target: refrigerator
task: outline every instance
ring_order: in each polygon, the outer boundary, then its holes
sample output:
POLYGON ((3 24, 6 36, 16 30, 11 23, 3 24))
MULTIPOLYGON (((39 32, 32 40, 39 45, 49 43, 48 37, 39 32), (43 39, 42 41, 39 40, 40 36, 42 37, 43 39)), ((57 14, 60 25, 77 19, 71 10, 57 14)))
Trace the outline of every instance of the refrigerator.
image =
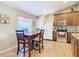
POLYGON ((52 40, 53 32, 53 25, 50 23, 46 23, 44 26, 44 37, 42 37, 46 40, 52 40))
POLYGON ((47 39, 52 40, 53 38, 52 39, 53 33, 53 22, 52 17, 47 18, 49 19, 45 18, 45 16, 43 16, 41 17, 37 20, 37 28, 39 29, 43 29, 44 30, 44 34, 43 39, 47 39))

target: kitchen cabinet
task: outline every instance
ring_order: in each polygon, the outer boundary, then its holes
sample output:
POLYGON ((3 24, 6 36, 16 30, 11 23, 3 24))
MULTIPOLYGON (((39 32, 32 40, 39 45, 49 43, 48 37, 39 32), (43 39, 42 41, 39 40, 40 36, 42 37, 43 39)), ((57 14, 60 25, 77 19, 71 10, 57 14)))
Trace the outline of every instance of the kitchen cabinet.
POLYGON ((57 24, 57 17, 55 15, 54 18, 53 25, 56 26, 57 24))
POLYGON ((72 50, 73 56, 78 57, 79 57, 79 37, 78 39, 74 36, 72 34, 71 42, 72 46, 72 50))
POLYGON ((56 19, 57 21, 62 20, 62 14, 58 14, 60 15, 56 15, 56 19))
POLYGON ((54 22, 66 20, 67 21, 67 25, 72 25, 72 13, 66 13, 62 14, 59 14, 55 15, 55 19, 56 21, 54 22))
POLYGON ((60 15, 55 15, 54 18, 54 25, 57 25, 57 21, 61 21, 62 19, 62 14, 58 14, 60 15))
POLYGON ((66 20, 67 17, 65 16, 68 14, 58 14, 54 16, 54 25, 57 25, 57 22, 61 21, 66 20))
POLYGON ((71 43, 71 32, 67 32, 67 43, 71 43))
POLYGON ((79 25, 79 12, 73 12, 73 25, 75 26, 79 25))
POLYGON ((67 15, 69 15, 65 13, 63 14, 62 15, 62 20, 67 20, 67 15))
POLYGON ((68 26, 72 26, 73 24, 73 14, 71 13, 67 13, 66 20, 67 20, 67 24, 68 26))
POLYGON ((59 15, 55 15, 57 21, 65 20, 66 16, 65 18, 66 14, 57 14, 59 15))
POLYGON ((54 31, 53 34, 53 41, 57 41, 57 32, 54 31))
POLYGON ((77 51, 78 53, 77 46, 77 38, 76 40, 73 36, 72 40, 71 44, 72 42, 72 50, 73 56, 77 57, 78 56, 77 51))
POLYGON ((75 45, 74 43, 75 48, 74 46, 75 50, 74 48, 75 52, 75 56, 79 56, 77 53, 78 52, 77 48, 78 50, 78 42, 77 41, 79 40, 75 40, 75 45))
POLYGON ((73 36, 72 36, 71 41, 72 49, 72 53, 74 57, 75 55, 75 48, 74 50, 75 46, 75 41, 73 36))
POLYGON ((66 20, 67 21, 67 25, 70 26, 78 26, 79 24, 79 11, 74 11, 76 12, 71 12, 58 14, 55 14, 55 19, 54 17, 55 22, 54 20, 55 26, 57 21, 66 20))

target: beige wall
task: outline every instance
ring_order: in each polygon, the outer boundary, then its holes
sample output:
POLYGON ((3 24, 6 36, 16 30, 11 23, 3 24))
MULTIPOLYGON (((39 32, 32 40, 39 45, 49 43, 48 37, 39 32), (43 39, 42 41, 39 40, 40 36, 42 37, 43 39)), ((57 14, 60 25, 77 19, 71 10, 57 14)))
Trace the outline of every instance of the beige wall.
POLYGON ((15 30, 17 26, 18 16, 19 15, 23 16, 27 18, 30 18, 34 20, 36 19, 35 16, 32 15, 19 10, 12 8, 1 3, 0 4, 0 14, 5 14, 9 16, 10 17, 10 21, 9 24, 1 24, 0 22, 0 51, 2 51, 12 47, 16 45, 16 35, 15 30))

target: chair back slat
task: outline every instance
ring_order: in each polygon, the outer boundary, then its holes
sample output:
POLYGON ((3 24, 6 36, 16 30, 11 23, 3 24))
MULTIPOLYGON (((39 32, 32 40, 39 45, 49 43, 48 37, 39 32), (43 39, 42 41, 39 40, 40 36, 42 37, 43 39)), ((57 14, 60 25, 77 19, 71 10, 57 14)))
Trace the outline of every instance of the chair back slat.
POLYGON ((17 41, 18 40, 24 40, 24 31, 22 30, 16 30, 17 41))
POLYGON ((40 29, 35 29, 38 30, 39 30, 41 34, 40 33, 40 38, 44 39, 43 38, 44 34, 44 30, 40 29))
POLYGON ((41 32, 41 38, 43 39, 44 34, 44 30, 39 31, 41 32))

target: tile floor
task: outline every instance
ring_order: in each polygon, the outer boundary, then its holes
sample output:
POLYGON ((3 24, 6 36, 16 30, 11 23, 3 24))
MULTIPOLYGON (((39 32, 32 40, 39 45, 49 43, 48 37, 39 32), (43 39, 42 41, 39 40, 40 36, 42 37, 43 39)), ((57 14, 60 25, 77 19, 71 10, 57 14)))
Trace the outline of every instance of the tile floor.
MULTIPOLYGON (((73 55, 72 56, 72 51, 71 44, 70 43, 66 43, 60 42, 50 41, 44 40, 44 51, 43 49, 40 55, 39 52, 35 50, 36 51, 32 51, 32 57, 72 57, 73 55)), ((20 56, 18 57, 22 57, 22 53, 21 53, 17 56, 16 53, 16 48, 15 47, 14 49, 7 51, 1 54, 0 53, 0 57, 16 57, 20 56)), ((26 52, 26 58, 28 56, 26 52)))

